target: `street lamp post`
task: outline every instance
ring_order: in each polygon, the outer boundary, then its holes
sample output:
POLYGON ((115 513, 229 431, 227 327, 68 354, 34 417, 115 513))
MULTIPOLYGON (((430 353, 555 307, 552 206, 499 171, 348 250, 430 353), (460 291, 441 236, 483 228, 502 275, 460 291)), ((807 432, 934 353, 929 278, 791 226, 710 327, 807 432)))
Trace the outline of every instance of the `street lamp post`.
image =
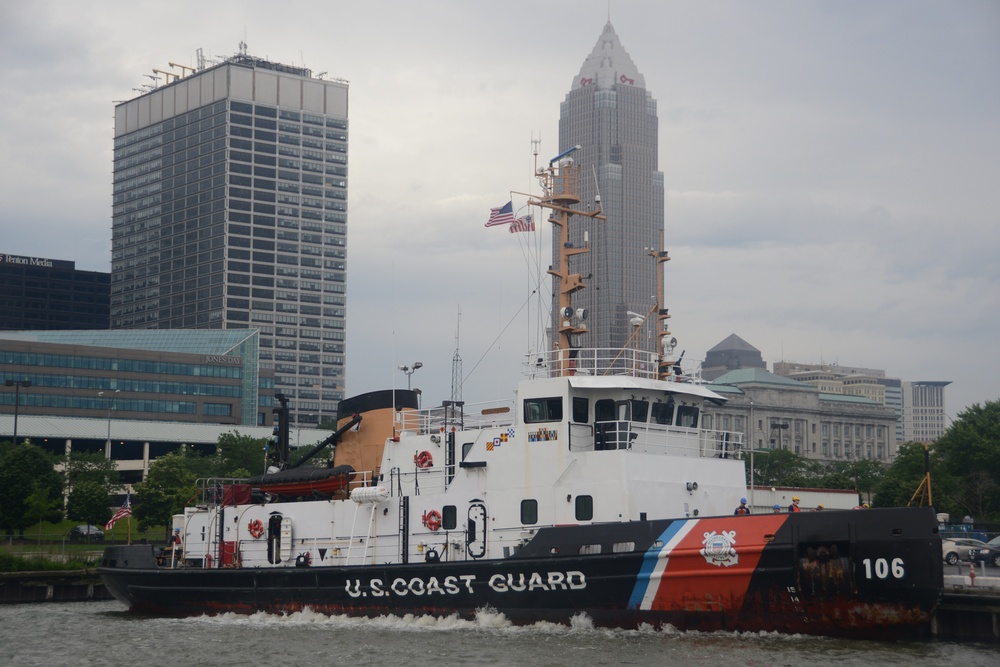
POLYGON ((419 369, 423 366, 422 362, 418 361, 409 366, 405 365, 398 366, 401 371, 407 376, 407 387, 408 391, 411 390, 411 377, 414 372, 419 369))
MULTIPOLYGON (((105 455, 106 459, 111 459, 111 428, 112 412, 115 406, 117 396, 120 391, 116 389, 113 394, 109 399, 107 422, 107 434, 105 455)), ((98 395, 103 398, 104 392, 102 390, 98 395)))
POLYGON ((15 388, 15 400, 14 413, 13 436, 13 446, 17 446, 17 437, 19 406, 19 395, 21 387, 28 388, 31 386, 31 382, 27 380, 17 380, 7 379, 4 383, 7 387, 14 386, 15 388))

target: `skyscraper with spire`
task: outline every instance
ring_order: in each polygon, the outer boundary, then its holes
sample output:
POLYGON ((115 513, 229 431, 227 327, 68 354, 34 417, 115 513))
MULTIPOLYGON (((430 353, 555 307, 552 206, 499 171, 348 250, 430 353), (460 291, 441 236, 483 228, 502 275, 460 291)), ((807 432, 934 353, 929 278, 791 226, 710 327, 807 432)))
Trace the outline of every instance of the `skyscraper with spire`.
MULTIPOLYGON (((586 220, 571 233, 572 244, 588 242, 592 251, 573 257, 573 272, 582 274, 589 288, 574 296, 574 305, 588 308, 588 332, 579 343, 586 347, 622 348, 633 333, 629 311, 647 316, 648 325, 641 329, 640 349, 656 349, 655 329, 656 313, 649 313, 655 304, 657 264, 648 252, 660 249, 664 218, 664 176, 658 169, 658 123, 656 103, 645 86, 644 78, 622 45, 610 21, 605 26, 596 45, 583 64, 561 106, 559 140, 560 152, 579 144, 572 157, 580 168, 581 207, 593 206, 598 196, 607 221, 586 220)), ((555 286, 553 311, 558 307, 558 285, 555 286)))

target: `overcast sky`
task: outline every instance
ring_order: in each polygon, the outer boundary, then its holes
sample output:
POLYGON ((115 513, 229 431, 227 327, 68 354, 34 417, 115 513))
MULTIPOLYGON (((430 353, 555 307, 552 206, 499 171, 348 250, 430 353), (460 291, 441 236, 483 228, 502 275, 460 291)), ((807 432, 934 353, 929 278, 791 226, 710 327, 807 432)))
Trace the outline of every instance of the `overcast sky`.
MULTIPOLYGON (((658 104, 661 168, 666 184, 667 303, 685 360, 696 360, 733 332, 761 350, 766 361, 830 362, 879 368, 905 380, 950 380, 947 411, 954 418, 967 405, 1000 398, 1000 228, 1000 3, 995 0, 717 1, 619 0, 609 3, 612 23, 658 104)), ((559 105, 609 17, 607 0, 311 2, 61 2, 0 2, 0 230, 0 252, 76 261, 79 269, 110 271, 113 102, 135 96, 154 68, 168 70, 168 61, 193 66, 199 47, 208 58, 231 56, 245 39, 250 53, 350 81, 348 395, 406 384, 396 366, 422 361, 412 385, 423 389, 425 405, 448 398, 460 307, 466 402, 507 396, 518 378, 522 357, 538 343, 537 302, 530 297, 545 241, 483 227, 490 207, 507 202, 510 191, 533 188, 531 138, 541 138, 541 158, 556 155, 559 105)))

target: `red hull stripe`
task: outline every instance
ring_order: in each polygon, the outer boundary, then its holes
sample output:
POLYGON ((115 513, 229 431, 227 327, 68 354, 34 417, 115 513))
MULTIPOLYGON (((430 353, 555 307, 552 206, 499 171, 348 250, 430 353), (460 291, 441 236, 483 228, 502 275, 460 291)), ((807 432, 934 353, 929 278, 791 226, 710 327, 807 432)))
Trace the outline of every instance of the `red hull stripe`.
POLYGON ((651 549, 647 551, 629 601, 629 609, 652 610, 706 609, 730 610, 739 608, 766 544, 765 535, 774 535, 786 520, 788 515, 759 515, 684 520, 672 522, 651 549))

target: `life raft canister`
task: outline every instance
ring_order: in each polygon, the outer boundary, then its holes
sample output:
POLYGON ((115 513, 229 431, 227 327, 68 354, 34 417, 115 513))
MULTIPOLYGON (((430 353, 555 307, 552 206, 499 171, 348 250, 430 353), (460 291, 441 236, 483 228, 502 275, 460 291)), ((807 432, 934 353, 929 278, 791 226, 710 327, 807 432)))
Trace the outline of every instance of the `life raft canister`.
POLYGON ((248 525, 248 530, 251 536, 256 539, 261 537, 264 532, 264 526, 261 520, 255 519, 250 521, 248 525))
POLYGON ((417 466, 422 469, 430 468, 433 464, 433 459, 431 453, 426 450, 414 455, 414 461, 417 466))
POLYGON ((432 531, 438 531, 442 525, 442 518, 440 513, 436 510, 431 510, 424 513, 422 517, 423 525, 432 531))

